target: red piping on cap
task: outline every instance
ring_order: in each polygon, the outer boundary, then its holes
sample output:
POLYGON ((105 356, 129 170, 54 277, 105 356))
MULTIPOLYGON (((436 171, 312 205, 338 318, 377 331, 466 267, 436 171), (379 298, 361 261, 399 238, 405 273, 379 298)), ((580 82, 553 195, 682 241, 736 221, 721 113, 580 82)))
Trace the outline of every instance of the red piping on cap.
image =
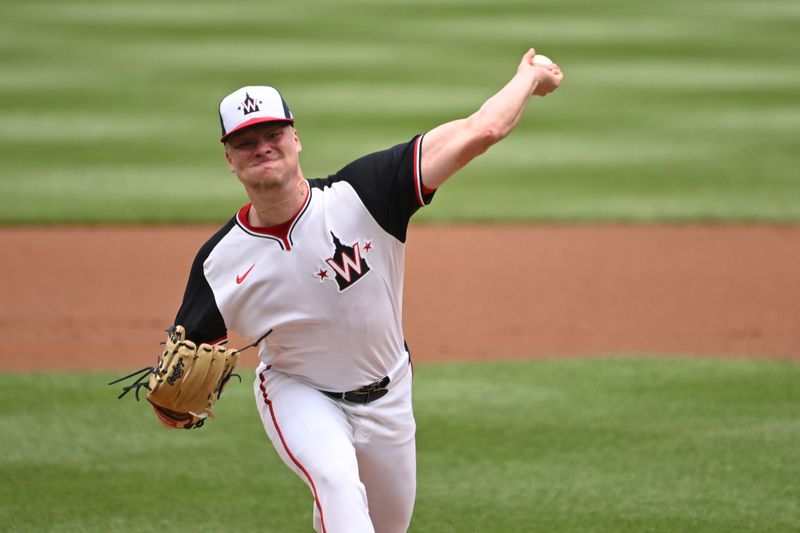
POLYGON ((240 124, 220 138, 220 142, 224 142, 227 137, 236 132, 247 127, 261 123, 270 122, 285 122, 293 124, 294 120, 293 118, 275 117, 258 117, 260 118, 255 118, 240 124))

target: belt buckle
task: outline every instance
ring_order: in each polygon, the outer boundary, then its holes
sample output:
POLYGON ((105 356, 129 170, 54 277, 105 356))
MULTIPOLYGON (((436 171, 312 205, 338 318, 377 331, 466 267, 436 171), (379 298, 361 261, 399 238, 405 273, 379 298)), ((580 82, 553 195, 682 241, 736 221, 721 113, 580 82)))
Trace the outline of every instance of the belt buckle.
POLYGON ((390 381, 390 377, 386 376, 380 380, 351 392, 352 395, 357 396, 356 403, 360 403, 367 404, 382 397, 388 393, 388 389, 386 388, 390 381))

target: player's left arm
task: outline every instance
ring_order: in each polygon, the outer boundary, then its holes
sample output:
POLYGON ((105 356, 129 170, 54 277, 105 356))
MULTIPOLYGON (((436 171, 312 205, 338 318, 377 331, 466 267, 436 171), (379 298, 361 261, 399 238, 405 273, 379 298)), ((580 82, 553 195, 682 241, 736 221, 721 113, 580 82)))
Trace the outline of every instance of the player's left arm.
POLYGON ((534 65, 535 49, 530 49, 523 57, 514 76, 500 91, 490 98, 473 114, 467 118, 446 123, 435 128, 426 134, 422 144, 421 167, 422 183, 428 189, 433 190, 438 188, 452 175, 490 147, 504 138, 513 130, 524 112, 531 96, 544 96, 557 89, 561 82, 563 75, 557 65, 534 65))

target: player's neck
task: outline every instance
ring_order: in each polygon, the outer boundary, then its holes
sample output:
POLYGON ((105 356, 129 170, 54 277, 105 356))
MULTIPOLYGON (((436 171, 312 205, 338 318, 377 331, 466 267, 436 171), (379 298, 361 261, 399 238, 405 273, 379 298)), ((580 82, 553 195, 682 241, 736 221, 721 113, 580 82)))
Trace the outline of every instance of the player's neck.
POLYGON ((248 214, 248 223, 254 227, 266 227, 275 226, 286 222, 295 215, 303 204, 308 193, 308 188, 302 176, 298 176, 297 180, 279 194, 249 194, 253 205, 248 214))

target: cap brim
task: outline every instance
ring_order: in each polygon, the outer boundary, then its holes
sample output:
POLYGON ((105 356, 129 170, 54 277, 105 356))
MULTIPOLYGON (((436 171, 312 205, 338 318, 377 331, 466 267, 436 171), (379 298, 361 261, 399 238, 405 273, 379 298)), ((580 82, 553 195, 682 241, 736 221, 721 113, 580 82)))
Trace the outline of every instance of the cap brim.
POLYGON ((262 123, 275 122, 283 122, 293 124, 294 120, 293 118, 277 117, 258 117, 260 118, 255 118, 237 125, 235 128, 228 132, 219 139, 223 143, 231 134, 251 126, 262 123))

